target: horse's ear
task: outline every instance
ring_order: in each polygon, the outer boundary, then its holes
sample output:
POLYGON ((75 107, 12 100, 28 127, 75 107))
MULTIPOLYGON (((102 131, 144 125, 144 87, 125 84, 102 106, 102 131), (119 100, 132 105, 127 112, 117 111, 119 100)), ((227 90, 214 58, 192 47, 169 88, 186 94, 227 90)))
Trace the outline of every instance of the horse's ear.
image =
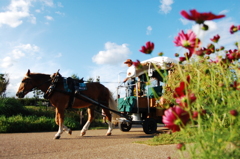
POLYGON ((29 76, 30 74, 30 69, 28 69, 28 71, 26 75, 29 76))

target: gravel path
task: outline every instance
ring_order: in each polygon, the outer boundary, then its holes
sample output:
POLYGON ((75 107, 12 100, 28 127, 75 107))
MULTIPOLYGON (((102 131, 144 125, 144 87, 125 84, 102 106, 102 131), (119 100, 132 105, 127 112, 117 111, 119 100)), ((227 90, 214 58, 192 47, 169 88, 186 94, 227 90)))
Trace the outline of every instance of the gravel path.
POLYGON ((122 132, 117 128, 113 129, 112 136, 105 136, 106 130, 89 130, 84 137, 79 137, 80 131, 73 131, 73 134, 71 136, 65 133, 64 132, 59 140, 52 140, 56 132, 27 133, 14 133, 0 134, 0 158, 13 159, 18 159, 22 158, 29 159, 57 159, 65 159, 69 158, 74 159, 121 159, 166 159, 171 155, 171 159, 175 158, 177 159, 178 153, 176 149, 176 145, 148 146, 148 145, 133 143, 137 141, 147 140, 153 137, 153 135, 145 134, 141 127, 134 127, 128 132, 122 132))

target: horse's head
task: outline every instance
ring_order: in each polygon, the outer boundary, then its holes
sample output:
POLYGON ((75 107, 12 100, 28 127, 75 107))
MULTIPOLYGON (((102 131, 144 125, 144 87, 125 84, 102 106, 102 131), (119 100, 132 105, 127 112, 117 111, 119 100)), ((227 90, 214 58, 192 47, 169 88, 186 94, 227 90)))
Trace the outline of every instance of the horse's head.
POLYGON ((22 98, 29 92, 32 91, 32 90, 35 86, 33 80, 31 76, 30 70, 29 69, 25 76, 22 80, 22 81, 16 94, 17 97, 22 98))

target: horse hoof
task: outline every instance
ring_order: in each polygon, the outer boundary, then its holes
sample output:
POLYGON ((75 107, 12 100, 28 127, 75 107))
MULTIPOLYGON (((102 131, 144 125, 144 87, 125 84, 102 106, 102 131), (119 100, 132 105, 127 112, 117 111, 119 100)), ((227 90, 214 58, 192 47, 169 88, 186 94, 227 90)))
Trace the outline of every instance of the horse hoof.
POLYGON ((55 136, 54 139, 60 139, 60 136, 55 136))
POLYGON ((111 136, 111 133, 107 133, 106 136, 111 136))
POLYGON ((70 135, 72 135, 72 130, 69 130, 68 133, 70 135))
POLYGON ((84 136, 86 133, 87 132, 81 132, 80 136, 84 136))

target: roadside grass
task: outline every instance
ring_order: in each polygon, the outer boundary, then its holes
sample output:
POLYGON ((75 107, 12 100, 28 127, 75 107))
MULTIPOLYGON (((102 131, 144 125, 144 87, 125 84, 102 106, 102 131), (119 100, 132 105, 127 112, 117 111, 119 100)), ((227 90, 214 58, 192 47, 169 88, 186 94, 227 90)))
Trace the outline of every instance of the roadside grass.
POLYGON ((196 130, 196 128, 191 128, 186 134, 186 130, 185 132, 181 131, 173 133, 172 133, 169 131, 165 132, 161 132, 152 138, 148 140, 144 141, 137 141, 136 143, 142 144, 146 144, 152 146, 165 145, 181 143, 190 143, 194 141, 194 134, 196 130))

